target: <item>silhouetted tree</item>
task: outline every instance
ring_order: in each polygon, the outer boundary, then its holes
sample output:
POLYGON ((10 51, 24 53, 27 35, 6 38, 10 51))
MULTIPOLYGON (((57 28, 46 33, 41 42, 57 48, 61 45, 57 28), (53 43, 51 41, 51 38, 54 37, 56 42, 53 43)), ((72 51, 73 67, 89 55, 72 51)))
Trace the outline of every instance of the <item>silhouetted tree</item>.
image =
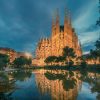
POLYGON ((100 50, 100 37, 96 42, 95 44, 96 48, 96 50, 100 50))
POLYGON ((96 41, 95 46, 96 46, 96 50, 95 50, 97 58, 99 58, 99 63, 100 61, 100 38, 96 41))
POLYGON ((26 59, 26 65, 30 66, 32 63, 32 59, 30 58, 28 59, 26 59))
POLYGON ((61 56, 60 56, 56 58, 56 62, 59 63, 59 62, 64 63, 65 59, 65 57, 61 56))
POLYGON ((67 61, 68 66, 69 64, 69 63, 72 59, 76 57, 75 53, 73 49, 68 47, 67 45, 63 50, 63 57, 65 57, 67 61))
POLYGON ((53 62, 56 62, 57 58, 56 56, 50 56, 46 58, 44 62, 48 64, 51 63, 51 66, 53 62))
POLYGON ((13 63, 16 67, 23 67, 25 65, 29 65, 30 66, 32 62, 32 60, 30 59, 28 59, 24 57, 18 57, 20 58, 16 58, 13 63))
POLYGON ((0 69, 2 69, 7 66, 10 61, 10 59, 8 55, 4 54, 0 54, 0 69))
POLYGON ((90 50, 90 53, 93 60, 94 58, 94 61, 98 60, 96 59, 99 58, 99 63, 100 61, 100 37, 95 43, 95 45, 96 49, 94 50, 90 50))

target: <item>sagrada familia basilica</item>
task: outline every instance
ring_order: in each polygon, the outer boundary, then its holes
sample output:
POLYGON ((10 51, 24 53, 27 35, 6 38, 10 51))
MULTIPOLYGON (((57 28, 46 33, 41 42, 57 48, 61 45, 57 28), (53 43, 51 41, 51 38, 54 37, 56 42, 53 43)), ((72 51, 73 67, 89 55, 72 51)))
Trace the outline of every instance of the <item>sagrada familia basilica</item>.
POLYGON ((81 46, 79 42, 77 34, 75 33, 75 29, 72 27, 71 20, 70 12, 66 10, 65 11, 64 25, 60 25, 59 13, 57 10, 56 16, 57 17, 53 18, 52 23, 52 29, 51 36, 48 38, 42 38, 38 43, 36 50, 36 56, 35 60, 41 61, 38 63, 42 63, 47 57, 52 56, 62 56, 63 48, 67 46, 74 49, 75 52, 77 56, 81 56, 82 54, 81 46))

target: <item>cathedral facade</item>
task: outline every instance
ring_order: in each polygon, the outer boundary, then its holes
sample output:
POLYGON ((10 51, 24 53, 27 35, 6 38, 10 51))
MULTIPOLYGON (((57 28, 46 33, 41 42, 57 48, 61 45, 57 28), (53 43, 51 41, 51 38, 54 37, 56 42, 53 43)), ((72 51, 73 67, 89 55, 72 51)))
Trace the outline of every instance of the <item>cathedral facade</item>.
POLYGON ((58 12, 57 11, 56 18, 52 20, 52 30, 50 38, 44 38, 40 39, 40 40, 37 46, 36 51, 36 59, 45 59, 50 56, 62 56, 63 50, 63 48, 67 46, 74 49, 75 52, 77 56, 81 56, 82 54, 81 46, 78 40, 78 37, 76 33, 75 32, 74 28, 72 28, 71 19, 70 14, 67 12, 65 12, 64 25, 60 25, 60 21, 58 12))

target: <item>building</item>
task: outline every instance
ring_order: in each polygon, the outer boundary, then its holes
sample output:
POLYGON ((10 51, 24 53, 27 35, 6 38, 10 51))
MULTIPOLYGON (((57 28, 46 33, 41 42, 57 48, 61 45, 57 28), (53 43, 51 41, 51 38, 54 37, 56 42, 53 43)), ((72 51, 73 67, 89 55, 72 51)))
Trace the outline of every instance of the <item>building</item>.
POLYGON ((10 62, 13 62, 16 57, 17 54, 16 51, 10 48, 6 48, 0 47, 0 52, 1 54, 5 54, 9 56, 10 58, 10 62))
POLYGON ((28 59, 33 57, 32 56, 30 53, 24 52, 17 52, 17 58, 21 57, 28 58, 28 59))
POLYGON ((100 63, 100 57, 96 57, 95 59, 92 57, 90 53, 86 54, 84 54, 83 57, 85 59, 87 64, 91 65, 96 64, 94 65, 99 65, 100 63))
POLYGON ((32 60, 32 55, 30 53, 22 52, 17 52, 14 50, 10 48, 6 48, 0 47, 0 52, 1 54, 5 54, 9 56, 11 64, 15 59, 16 58, 23 57, 27 58, 31 58, 32 60))
POLYGON ((75 34, 75 30, 73 27, 72 29, 71 18, 69 11, 66 10, 65 13, 64 25, 60 25, 60 21, 58 12, 57 11, 56 18, 52 20, 52 30, 50 38, 42 38, 39 42, 36 49, 36 59, 41 60, 42 60, 42 64, 41 62, 40 66, 41 64, 44 65, 44 59, 45 59, 49 56, 62 56, 63 50, 63 48, 67 46, 74 49, 75 52, 77 56, 81 56, 82 54, 81 46, 78 40, 78 37, 76 33, 75 34))
POLYGON ((58 79, 52 80, 51 78, 51 80, 46 77, 45 74, 47 72, 49 72, 53 74, 58 75, 58 74, 61 75, 63 71, 63 74, 66 74, 66 71, 56 70, 57 71, 53 70, 52 69, 52 73, 49 69, 48 71, 46 70, 38 70, 40 71, 35 73, 36 84, 38 88, 40 95, 43 95, 40 97, 46 96, 44 95, 48 94, 50 95, 52 100, 76 100, 77 98, 78 92, 81 90, 82 86, 82 81, 77 78, 77 76, 80 77, 80 75, 78 72, 77 75, 75 71, 74 73, 74 77, 72 78, 76 80, 76 85, 75 87, 70 89, 66 91, 65 87, 63 85, 63 81, 58 79))

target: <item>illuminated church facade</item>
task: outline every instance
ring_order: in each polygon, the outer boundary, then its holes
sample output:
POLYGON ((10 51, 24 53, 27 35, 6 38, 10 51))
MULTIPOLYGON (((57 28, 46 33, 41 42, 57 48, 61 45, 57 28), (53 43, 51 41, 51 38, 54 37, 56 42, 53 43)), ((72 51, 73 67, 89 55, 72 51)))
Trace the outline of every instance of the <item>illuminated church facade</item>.
POLYGON ((58 10, 55 18, 55 19, 52 20, 52 30, 50 38, 44 38, 40 39, 40 41, 38 43, 36 50, 36 59, 44 59, 44 61, 47 57, 52 56, 62 56, 63 50, 63 48, 67 46, 74 49, 75 52, 77 56, 81 56, 82 54, 81 46, 79 42, 77 34, 75 32, 74 28, 72 28, 71 19, 70 13, 66 10, 65 12, 64 25, 60 25, 60 22, 58 10))

